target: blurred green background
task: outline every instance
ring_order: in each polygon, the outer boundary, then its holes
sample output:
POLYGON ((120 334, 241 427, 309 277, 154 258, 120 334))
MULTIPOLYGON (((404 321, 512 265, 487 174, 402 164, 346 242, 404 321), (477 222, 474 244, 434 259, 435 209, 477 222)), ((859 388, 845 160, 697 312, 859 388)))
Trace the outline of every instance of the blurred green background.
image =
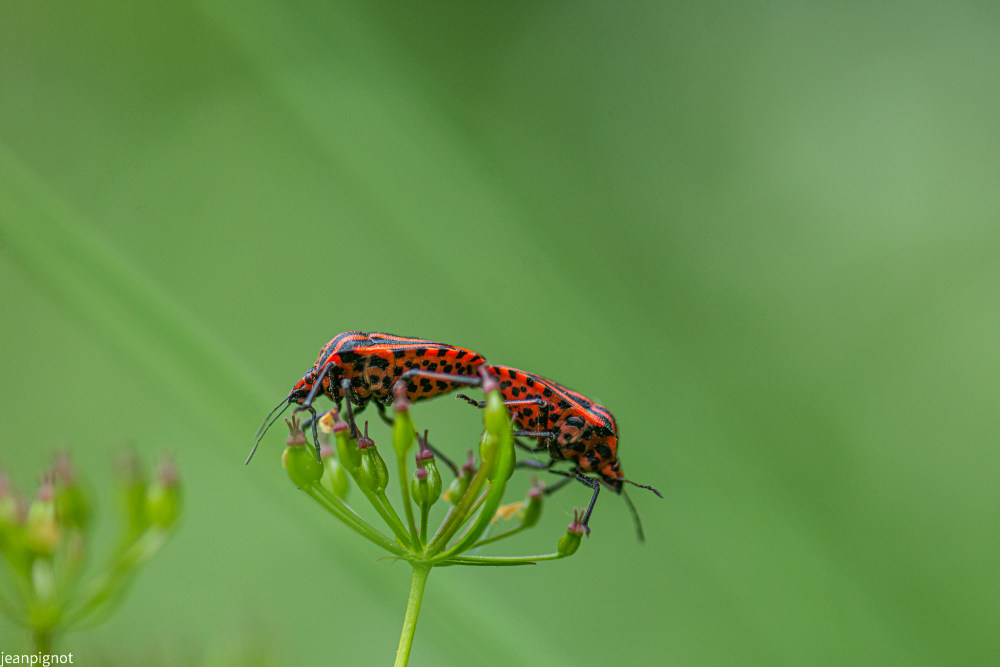
MULTIPOLYGON (((271 431, 251 466, 241 465, 260 420, 311 363, 323 342, 345 329, 380 330, 469 346, 493 360, 550 376, 609 405, 620 422, 622 467, 633 480, 658 486, 666 500, 635 492, 649 540, 638 546, 624 502, 602 496, 589 541, 568 561, 525 568, 440 570, 429 581, 411 664, 985 664, 1000 653, 998 582, 1000 327, 1000 12, 994 3, 514 3, 158 2, 0 0, 0 241, 2 466, 28 491, 56 447, 67 447, 102 497, 104 522, 112 523, 111 454, 132 443, 147 461, 173 451, 185 483, 186 517, 177 537, 142 574, 119 611, 94 632, 69 635, 61 645, 83 664, 388 664, 395 653, 409 572, 329 518, 289 484, 278 462, 284 428, 271 431)), ((413 413, 445 450, 459 455, 477 437, 477 414, 446 398, 413 413)), ((589 493, 581 486, 553 496, 542 526, 511 547, 513 554, 550 548, 589 493)), ((0 648, 11 653, 26 644, 20 630, 2 624, 0 648)))

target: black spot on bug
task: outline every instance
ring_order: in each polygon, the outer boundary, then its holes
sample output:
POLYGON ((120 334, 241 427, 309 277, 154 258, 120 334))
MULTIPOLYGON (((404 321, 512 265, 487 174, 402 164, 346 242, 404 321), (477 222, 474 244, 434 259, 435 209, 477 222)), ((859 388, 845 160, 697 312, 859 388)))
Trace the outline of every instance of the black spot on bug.
POLYGON ((585 450, 585 446, 580 442, 574 442, 572 443, 568 443, 563 447, 566 449, 578 453, 583 453, 585 450))
POLYGON ((583 427, 585 422, 579 417, 575 416, 571 416, 565 420, 565 424, 578 428, 583 427))
POLYGON ((553 396, 553 392, 550 388, 546 387, 542 392, 544 397, 549 398, 553 396))
POLYGON ((427 352, 427 348, 416 348, 413 352, 414 355, 420 357, 426 356, 427 352))
POLYGON ((454 366, 451 364, 446 364, 441 368, 442 372, 449 373, 449 374, 453 372, 454 366))
POLYGON ((395 350, 393 354, 395 359, 400 359, 406 356, 406 351, 401 349, 399 350, 395 350))
POLYGON ((428 362, 426 365, 426 369, 429 371, 436 371, 439 365, 435 362, 428 362))
POLYGON ((569 408, 571 405, 567 400, 561 399, 558 404, 559 409, 565 410, 569 408))
POLYGON ((382 370, 386 370, 389 366, 389 362, 388 360, 378 356, 372 355, 369 359, 368 365, 382 370))
POLYGON ((535 383, 535 381, 532 377, 528 376, 527 378, 526 376, 526 383, 528 387, 534 387, 535 383))
POLYGON ((406 368, 411 369, 409 368, 414 368, 415 364, 412 360, 407 360, 404 364, 406 368))
POLYGON ((604 426, 600 426, 595 429, 595 434, 599 437, 611 437, 615 433, 609 428, 604 426))
POLYGON ((598 443, 594 448, 599 457, 606 460, 611 459, 613 455, 611 450, 609 446, 604 443, 598 443))
POLYGON ((449 388, 449 383, 442 381, 438 380, 440 381, 437 381, 437 386, 438 390, 443 392, 448 390, 449 388))

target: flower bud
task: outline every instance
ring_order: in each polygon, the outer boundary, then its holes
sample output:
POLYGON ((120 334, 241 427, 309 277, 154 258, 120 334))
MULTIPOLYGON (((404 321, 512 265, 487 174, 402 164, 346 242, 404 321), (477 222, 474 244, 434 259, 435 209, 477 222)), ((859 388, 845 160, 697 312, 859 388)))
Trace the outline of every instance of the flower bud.
POLYGON ((510 416, 503 402, 503 398, 499 390, 494 390, 486 394, 486 405, 484 411, 484 424, 487 431, 498 435, 504 428, 509 428, 510 416))
POLYGON ((71 529, 82 529, 87 525, 89 517, 89 508, 87 500, 77 479, 76 473, 67 455, 59 454, 53 467, 53 474, 55 481, 55 500, 56 515, 60 524, 71 529))
POLYGON ((151 524, 163 528, 167 528, 174 524, 180 513, 181 503, 177 469, 169 459, 164 459, 160 464, 156 478, 148 488, 146 498, 146 510, 151 524))
POLYGON ((483 466, 487 474, 487 479, 492 479, 496 468, 496 459, 498 438, 488 430, 486 430, 482 433, 479 445, 479 455, 483 466))
POLYGON ((415 434, 415 428, 409 410, 410 404, 405 392, 405 383, 396 383, 394 409, 396 415, 393 427, 393 446, 398 458, 403 458, 413 445, 415 434))
POLYGON ((61 528, 57 522, 54 499, 55 493, 52 479, 47 477, 43 482, 34 501, 29 505, 26 527, 27 546, 38 555, 51 555, 55 552, 61 538, 61 528))
POLYGON ((301 489, 307 488, 320 480, 323 472, 323 467, 320 462, 316 460, 315 451, 310 447, 306 447, 306 440, 305 435, 298 426, 297 418, 293 417, 291 421, 285 420, 289 427, 290 431, 282 458, 282 462, 290 478, 297 487, 301 489))
POLYGON ((461 476, 454 479, 450 484, 444 495, 445 499, 457 506, 465 492, 468 488, 470 480, 463 476, 461 476))
POLYGON ((376 493, 382 493, 387 486, 389 477, 387 467, 376 447, 374 441, 367 437, 367 423, 366 425, 366 434, 358 442, 358 448, 360 452, 360 462, 358 470, 359 483, 364 484, 376 493))
POLYGON ((121 490, 125 515, 125 529, 123 540, 127 542, 135 538, 148 527, 145 504, 147 482, 138 458, 133 450, 128 450, 118 457, 116 464, 116 474, 121 490))
POLYGON ((345 499, 350 487, 348 474, 344 468, 333 455, 333 448, 324 445, 321 449, 321 458, 323 462, 324 469, 322 477, 320 481, 323 486, 341 500, 345 499))
POLYGON ((477 471, 474 458, 470 449, 467 461, 462 465, 460 475, 453 480, 444 495, 445 498, 454 505, 458 504, 468 488, 471 481, 477 471))
POLYGON ((521 524, 528 528, 532 527, 537 524, 540 518, 542 507, 542 502, 544 495, 542 489, 544 485, 536 484, 529 488, 521 519, 521 524))
POLYGON ((332 431, 335 437, 337 454, 340 463, 346 470, 353 473, 358 470, 361 459, 361 455, 359 450, 357 441, 352 437, 351 430, 348 424, 340 419, 339 415, 336 411, 332 411, 328 414, 332 421, 332 431))
POLYGON ((440 498, 442 491, 442 480, 433 457, 420 464, 418 458, 418 465, 411 480, 411 493, 415 502, 422 507, 433 505, 440 498))
POLYGON ((574 519, 567 529, 567 533, 559 540, 557 549, 559 554, 564 557, 572 555, 576 552, 579 547, 586 528, 580 521, 579 512, 574 509, 574 519))

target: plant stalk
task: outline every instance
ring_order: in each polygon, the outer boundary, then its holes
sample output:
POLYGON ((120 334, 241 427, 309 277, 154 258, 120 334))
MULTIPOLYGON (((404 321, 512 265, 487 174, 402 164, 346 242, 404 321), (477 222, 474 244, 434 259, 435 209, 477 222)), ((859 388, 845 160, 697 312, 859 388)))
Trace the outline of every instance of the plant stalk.
POLYGON ((413 568, 410 592, 403 626, 395 662, 395 667, 403 667, 407 665, 417 622, 423 594, 427 578, 431 568, 430 563, 416 562, 412 564, 413 568))

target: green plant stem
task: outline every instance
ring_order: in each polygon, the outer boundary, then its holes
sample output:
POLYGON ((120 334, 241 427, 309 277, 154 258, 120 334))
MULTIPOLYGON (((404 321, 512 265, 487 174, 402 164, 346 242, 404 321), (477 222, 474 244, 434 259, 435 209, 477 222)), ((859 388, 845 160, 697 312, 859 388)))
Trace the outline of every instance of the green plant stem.
POLYGON ((409 534, 403 525, 395 511, 389 503, 384 493, 376 493, 366 484, 362 481, 357 471, 348 469, 358 487, 395 535, 400 542, 410 548, 415 540, 415 537, 409 534))
MULTIPOLYGON (((413 503, 411 497, 406 464, 406 451, 401 454, 397 454, 397 467, 402 493, 404 507, 408 525, 412 536, 415 541, 419 540, 413 509, 413 503)), ((423 541, 419 542, 422 546, 423 541)))
POLYGON ((409 597, 401 635, 395 662, 395 667, 403 667, 407 665, 417 622, 423 594, 427 578, 431 568, 430 563, 416 562, 412 564, 413 569, 409 597))
POLYGON ((34 644, 35 650, 39 653, 47 655, 52 653, 53 641, 52 631, 51 628, 36 628, 34 632, 34 644))
POLYGON ((470 556, 454 556, 444 561, 436 562, 435 565, 439 567, 454 565, 502 566, 525 565, 535 564, 539 561, 557 560, 567 557, 557 552, 540 555, 519 557, 507 556, 488 557, 470 556))
POLYGON ((483 465, 474 476, 458 504, 448 514, 427 548, 428 555, 435 555, 444 549, 448 542, 461 527, 469 517, 471 507, 479 501, 479 497, 488 480, 483 465))
POLYGON ((421 547, 425 546, 427 542, 427 526, 430 509, 430 505, 425 504, 421 506, 420 529, 420 543, 421 547))
POLYGON ((316 484, 306 489, 306 493, 332 514, 342 520, 350 527, 377 545, 399 556, 403 555, 407 552, 401 548, 390 539, 370 525, 323 486, 316 484))

